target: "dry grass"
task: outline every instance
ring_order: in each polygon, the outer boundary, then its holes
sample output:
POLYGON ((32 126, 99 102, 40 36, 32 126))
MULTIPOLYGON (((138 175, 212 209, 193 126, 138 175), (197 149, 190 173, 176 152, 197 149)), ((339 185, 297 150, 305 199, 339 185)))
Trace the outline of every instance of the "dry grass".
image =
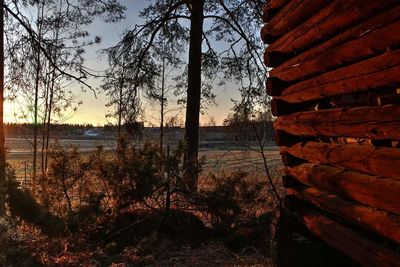
POLYGON ((197 267, 202 267, 206 266, 210 267, 215 266, 236 266, 240 267, 251 266, 270 266, 268 258, 265 257, 265 253, 261 253, 254 249, 250 248, 237 254, 228 249, 220 243, 211 243, 196 249, 184 248, 171 254, 168 260, 154 262, 153 266, 169 266, 184 267, 188 266, 197 267))

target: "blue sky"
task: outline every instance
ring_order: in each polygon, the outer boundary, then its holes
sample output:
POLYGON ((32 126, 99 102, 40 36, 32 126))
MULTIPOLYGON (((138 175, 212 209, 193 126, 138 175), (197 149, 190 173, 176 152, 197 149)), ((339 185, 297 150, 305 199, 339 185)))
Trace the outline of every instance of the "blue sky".
MULTIPOLYGON (((123 33, 126 29, 133 28, 135 24, 140 24, 141 21, 138 15, 141 10, 148 5, 149 1, 143 0, 120 0, 121 3, 127 7, 126 14, 126 19, 114 24, 106 23, 100 20, 98 20, 90 26, 88 30, 91 36, 101 36, 102 42, 98 45, 88 48, 86 54, 86 66, 92 70, 102 72, 107 68, 107 61, 106 56, 97 53, 102 49, 115 45, 118 41, 123 33)), ((87 90, 83 92, 79 84, 74 84, 70 87, 77 99, 82 101, 82 105, 78 108, 77 112, 68 114, 64 122, 73 123, 91 123, 95 125, 101 125, 109 122, 114 123, 113 119, 106 118, 107 110, 105 106, 107 102, 107 97, 98 90, 97 99, 91 90, 87 90)), ((221 124, 226 117, 233 105, 231 99, 239 99, 237 88, 233 83, 229 82, 224 86, 220 87, 214 86, 214 92, 217 96, 216 101, 217 105, 209 107, 205 110, 205 114, 201 116, 201 123, 209 122, 211 116, 215 118, 217 124, 221 124)), ((159 120, 159 108, 155 103, 144 102, 143 105, 145 112, 144 116, 148 125, 152 124, 157 125, 159 120)), ((168 109, 172 110, 167 116, 174 116, 178 114, 184 118, 184 109, 179 110, 176 104, 173 98, 169 103, 168 109)), ((12 115, 19 107, 14 106, 10 103, 6 103, 5 112, 7 121, 15 121, 12 115)), ((96 89, 101 85, 101 79, 92 79, 88 82, 96 89)))

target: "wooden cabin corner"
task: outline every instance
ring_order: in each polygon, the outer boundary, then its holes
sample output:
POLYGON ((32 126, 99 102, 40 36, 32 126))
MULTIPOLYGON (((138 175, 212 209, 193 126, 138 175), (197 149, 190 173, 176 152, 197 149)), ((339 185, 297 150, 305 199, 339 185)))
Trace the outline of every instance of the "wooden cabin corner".
POLYGON ((321 259, 315 262, 313 266, 400 266, 400 2, 396 0, 368 1, 356 0, 311 1, 284 0, 269 0, 264 7, 264 25, 260 34, 266 46, 264 57, 266 66, 270 68, 266 90, 272 98, 272 111, 277 118, 274 125, 276 141, 280 148, 285 168, 285 175, 282 179, 287 191, 281 217, 279 256, 281 266, 312 266, 304 259, 307 255, 321 259), (299 238, 305 241, 302 246, 294 245, 299 238))

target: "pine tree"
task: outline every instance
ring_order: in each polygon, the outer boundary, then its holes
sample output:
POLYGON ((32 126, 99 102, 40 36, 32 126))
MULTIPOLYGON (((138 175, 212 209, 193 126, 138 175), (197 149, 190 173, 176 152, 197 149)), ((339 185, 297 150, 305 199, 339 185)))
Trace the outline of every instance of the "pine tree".
POLYGON ((256 0, 251 1, 245 0, 154 0, 140 14, 145 21, 144 25, 137 25, 125 34, 120 43, 112 49, 120 54, 130 51, 134 56, 129 64, 135 68, 135 79, 138 84, 133 87, 135 91, 141 85, 142 77, 155 78, 148 74, 152 71, 147 63, 156 61, 151 55, 158 48, 157 40, 163 40, 167 45, 167 51, 163 54, 169 57, 187 57, 187 69, 181 77, 181 85, 185 87, 186 96, 185 100, 186 108, 185 134, 186 148, 185 158, 186 166, 186 185, 189 190, 196 190, 198 169, 197 165, 200 109, 201 110, 203 96, 214 96, 211 90, 213 83, 223 84, 227 78, 239 81, 241 92, 245 101, 249 102, 262 95, 262 85, 265 77, 265 70, 260 57, 262 44, 258 36, 259 28, 261 24, 261 9, 264 1, 256 0), (216 42, 220 42, 227 49, 216 46, 216 42), (217 82, 220 72, 225 75, 217 82))

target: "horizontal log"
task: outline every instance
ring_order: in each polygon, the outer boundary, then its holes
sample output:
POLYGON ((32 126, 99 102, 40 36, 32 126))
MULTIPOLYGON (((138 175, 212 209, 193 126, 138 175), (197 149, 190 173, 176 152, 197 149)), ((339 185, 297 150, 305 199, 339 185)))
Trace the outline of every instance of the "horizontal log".
MULTIPOLYGON (((316 58, 321 58, 321 54, 326 56, 327 52, 345 43, 350 43, 355 40, 363 39, 365 35, 369 35, 371 33, 382 31, 386 26, 399 20, 400 16, 400 6, 398 6, 370 19, 340 34, 313 48, 306 51, 295 57, 286 61, 291 54, 287 54, 280 52, 268 52, 268 49, 264 54, 264 59, 266 63, 271 62, 271 65, 266 66, 275 67, 283 63, 281 66, 271 71, 271 75, 278 77, 284 80, 289 80, 291 79, 287 74, 305 62, 312 60, 316 58), (283 58, 286 62, 278 61, 283 58)), ((371 51, 363 51, 363 53, 374 52, 375 48, 367 43, 363 50, 367 47, 372 47, 371 51)), ((384 42, 377 44, 377 47, 381 47, 386 44, 384 42)), ((399 35, 392 34, 392 37, 396 37, 399 35)), ((399 32, 398 28, 395 32, 399 32)), ((381 41, 380 37, 378 40, 381 41)))
POLYGON ((286 88, 283 88, 286 83, 283 81, 277 82, 278 78, 273 78, 275 89, 269 90, 276 95, 280 94, 280 98, 291 103, 297 103, 305 101, 309 101, 337 95, 363 91, 379 88, 397 88, 400 84, 400 49, 398 50, 390 51, 370 59, 344 67, 339 69, 322 74, 314 78, 300 82, 286 88))
POLYGON ((303 223, 307 228, 308 230, 328 244, 340 251, 351 258, 356 262, 362 266, 374 267, 379 266, 400 266, 400 255, 373 241, 368 239, 330 219, 315 212, 308 210, 303 210, 299 212, 303 223))
POLYGON ((398 166, 400 166, 400 149, 394 148, 376 148, 370 145, 346 144, 337 144, 314 142, 307 142, 305 143, 298 143, 290 147, 281 147, 281 153, 287 153, 295 157, 306 160, 313 163, 328 164, 342 167, 374 175, 382 176, 400 180, 400 170, 398 166))
POLYGON ((400 106, 396 105, 389 105, 380 107, 366 107, 346 109, 340 109, 324 110, 313 112, 302 112, 280 117, 274 122, 274 128, 278 131, 283 131, 292 135, 319 137, 317 136, 336 137, 346 137, 370 139, 383 140, 400 140, 400 106))
POLYGON ((320 99, 312 101, 297 103, 289 103, 280 99, 275 98, 271 100, 271 111, 274 116, 282 116, 304 111, 315 111, 336 108, 347 108, 365 106, 380 106, 392 104, 400 104, 400 96, 396 94, 394 89, 380 89, 382 90, 365 91, 349 94, 335 96, 328 98, 320 99))
POLYGON ((286 174, 295 178, 302 183, 309 186, 315 187, 320 190, 337 194, 346 198, 351 199, 371 207, 389 211, 396 214, 400 214, 400 176, 396 178, 386 178, 379 176, 374 176, 357 172, 325 165, 307 164, 303 164, 298 166, 285 168, 286 174))
MULTIPOLYGON (((270 72, 270 77, 276 77, 285 81, 289 81, 304 80, 325 72, 333 70, 345 65, 361 61, 372 56, 378 55, 388 50, 388 49, 398 47, 400 44, 400 34, 393 34, 400 31, 400 21, 395 21, 395 22, 387 24, 377 29, 369 31, 357 39, 347 42, 327 50, 323 53, 308 60, 294 64, 289 67, 278 67, 270 72)), ((400 11, 398 15, 400 19, 400 11)))
POLYGON ((263 12, 263 21, 266 22, 267 22, 275 16, 278 12, 288 1, 289 0, 271 0, 266 4, 264 5, 263 12))
POLYGON ((288 32, 267 48, 268 52, 294 53, 311 47, 316 43, 329 38, 349 28, 366 20, 383 11, 387 10, 397 4, 398 4, 398 0, 373 1, 353 0, 337 0, 332 2, 312 17, 294 29, 288 32))
POLYGON ((300 24, 305 20, 310 17, 316 12, 329 3, 325 0, 290 0, 268 23, 264 25, 261 32, 261 36, 262 40, 266 43, 273 43, 269 40, 276 40, 280 36, 286 33, 300 24))
POLYGON ((377 233, 382 236, 399 244, 400 244, 400 217, 382 210, 378 210, 352 201, 346 200, 336 195, 324 192, 312 187, 303 187, 301 188, 289 188, 287 192, 288 196, 294 196, 302 200, 312 204, 318 207, 322 210, 335 215, 349 222, 362 227, 367 230, 377 233))

